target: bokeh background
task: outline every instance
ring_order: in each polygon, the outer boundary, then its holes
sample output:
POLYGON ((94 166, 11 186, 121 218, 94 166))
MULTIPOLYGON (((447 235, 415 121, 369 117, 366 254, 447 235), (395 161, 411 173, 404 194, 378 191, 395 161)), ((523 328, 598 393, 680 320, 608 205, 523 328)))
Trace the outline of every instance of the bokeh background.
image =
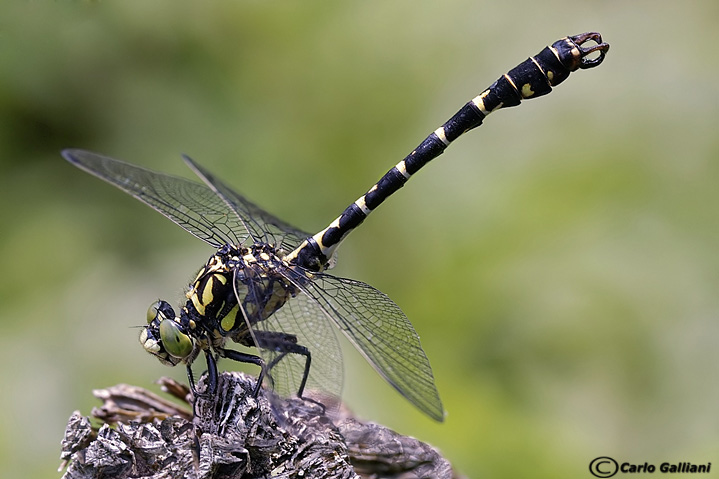
POLYGON ((501 1, 199 2, 126 0, 122 2, 6 2, 0 9, 0 204, 0 468, 2 477, 58 477, 59 445, 68 416, 75 408, 86 414, 97 404, 90 391, 122 382, 151 387, 157 377, 168 374, 185 381, 183 368, 168 369, 143 352, 136 339, 148 305, 157 298, 179 299, 195 271, 211 253, 211 249, 132 198, 70 166, 58 154, 63 147, 83 147, 172 174, 189 175, 178 155, 186 152, 269 211, 305 229, 318 230, 467 101, 520 61, 565 35, 598 29, 613 47, 600 69, 576 73, 549 96, 491 116, 482 128, 460 140, 372 216, 341 248, 337 274, 366 281, 391 296, 414 322, 430 360, 449 416, 442 425, 425 418, 389 388, 356 353, 348 353, 345 399, 358 414, 434 444, 468 477, 587 477, 590 459, 605 455, 624 461, 719 463, 719 293, 719 81, 719 4, 715 0, 672 2, 501 1))

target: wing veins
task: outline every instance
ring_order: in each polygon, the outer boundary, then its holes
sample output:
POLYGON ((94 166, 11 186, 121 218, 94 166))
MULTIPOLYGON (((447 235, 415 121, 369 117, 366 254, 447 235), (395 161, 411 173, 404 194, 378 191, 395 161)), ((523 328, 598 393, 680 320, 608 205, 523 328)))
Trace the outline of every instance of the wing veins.
POLYGON ((367 284, 357 281, 320 273, 313 274, 311 282, 300 272, 288 269, 298 278, 282 273, 316 303, 322 311, 342 332, 375 369, 383 377, 401 394, 421 410, 438 421, 443 421, 444 410, 435 385, 433 375, 428 360, 419 343, 419 337, 409 321, 396 304, 385 295, 367 284), (393 327, 392 336, 398 338, 398 343, 392 343, 386 334, 387 328, 377 328, 380 333, 372 333, 372 319, 387 322, 393 327), (384 317, 377 311, 367 307, 373 298, 381 306, 390 307, 392 316, 384 317), (411 355, 411 361, 402 361, 407 355, 411 355), (354 301, 343 301, 349 294, 354 301), (363 305, 364 313, 354 303, 363 305), (403 346, 400 353, 395 349, 399 346, 403 346), (338 299, 338 291, 343 297, 338 299), (333 287, 333 291, 324 285, 333 287), (352 318, 351 323, 346 317, 352 318))

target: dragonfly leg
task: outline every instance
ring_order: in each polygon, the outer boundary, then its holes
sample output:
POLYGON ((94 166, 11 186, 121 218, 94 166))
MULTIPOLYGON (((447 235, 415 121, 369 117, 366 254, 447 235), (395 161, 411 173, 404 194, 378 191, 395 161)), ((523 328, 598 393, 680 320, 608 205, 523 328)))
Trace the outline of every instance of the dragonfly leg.
POLYGON ((191 392, 194 397, 197 397, 198 395, 195 384, 194 377, 191 366, 187 364, 187 373, 191 392))
POLYGON ((213 355, 208 348, 207 350, 206 348, 205 353, 207 365, 207 372, 208 376, 206 392, 209 391, 209 395, 214 395, 217 390, 218 376, 218 372, 215 359, 213 355))
POLYGON ((258 376, 256 386, 253 392, 253 397, 257 397, 264 378, 266 371, 268 368, 262 358, 254 355, 248 354, 233 350, 223 349, 221 353, 224 357, 238 362, 254 364, 260 367, 260 373, 258 376))
POLYGON ((311 362, 311 354, 306 347, 293 343, 289 343, 292 347, 291 350, 284 351, 272 360, 268 365, 268 371, 273 367, 288 354, 291 353, 303 355, 306 358, 302 381, 298 389, 298 393, 297 395, 300 399, 311 402, 319 406, 324 413, 326 409, 324 404, 314 399, 303 396, 304 389, 308 378, 311 362))
POLYGON ((193 396, 197 397, 201 395, 213 395, 216 392, 218 379, 218 372, 215 359, 209 350, 205 350, 208 377, 207 381, 207 385, 204 392, 201 394, 197 391, 193 373, 191 365, 187 365, 187 372, 190 388, 193 396))
POLYGON ((279 353, 267 366, 267 370, 270 371, 288 354, 297 354, 305 357, 305 364, 302 378, 297 393, 298 398, 303 398, 303 394, 309 374, 311 363, 311 354, 308 348, 302 345, 297 344, 297 339, 294 335, 282 332, 264 331, 256 331, 257 340, 262 348, 274 351, 279 353))

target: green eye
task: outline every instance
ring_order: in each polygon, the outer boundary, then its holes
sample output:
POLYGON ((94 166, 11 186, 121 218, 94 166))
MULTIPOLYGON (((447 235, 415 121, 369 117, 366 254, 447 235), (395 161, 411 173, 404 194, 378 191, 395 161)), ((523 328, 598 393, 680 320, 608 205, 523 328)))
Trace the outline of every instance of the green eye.
POLYGON ((174 320, 165 319, 160 322, 159 328, 161 341, 167 353, 174 357, 183 359, 190 355, 193 349, 193 346, 191 338, 183 332, 179 325, 174 320))
POLYGON ((147 323, 150 324, 157 316, 159 312, 160 301, 155 301, 157 302, 152 303, 148 309, 147 312, 147 323))

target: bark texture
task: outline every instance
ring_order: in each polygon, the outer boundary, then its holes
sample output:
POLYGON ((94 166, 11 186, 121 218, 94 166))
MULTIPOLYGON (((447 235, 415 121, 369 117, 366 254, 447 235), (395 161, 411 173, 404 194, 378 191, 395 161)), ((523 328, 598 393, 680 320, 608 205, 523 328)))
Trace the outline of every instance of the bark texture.
MULTIPOLYGON (((93 427, 90 419, 76 412, 70 417, 62 443, 62 468, 67 467, 63 479, 132 478, 244 478, 348 479, 353 478, 451 478, 455 476, 449 463, 431 446, 376 424, 360 421, 339 407, 326 408, 312 400, 282 399, 265 390, 256 398, 251 395, 256 381, 245 374, 224 372, 220 375, 217 395, 197 398, 192 411, 188 388, 166 378, 159 380, 163 390, 187 403, 186 407, 164 399, 144 389, 123 384, 93 392, 104 404, 91 413, 102 424, 99 428, 93 427)), ((202 379, 197 388, 203 391, 202 379)))

